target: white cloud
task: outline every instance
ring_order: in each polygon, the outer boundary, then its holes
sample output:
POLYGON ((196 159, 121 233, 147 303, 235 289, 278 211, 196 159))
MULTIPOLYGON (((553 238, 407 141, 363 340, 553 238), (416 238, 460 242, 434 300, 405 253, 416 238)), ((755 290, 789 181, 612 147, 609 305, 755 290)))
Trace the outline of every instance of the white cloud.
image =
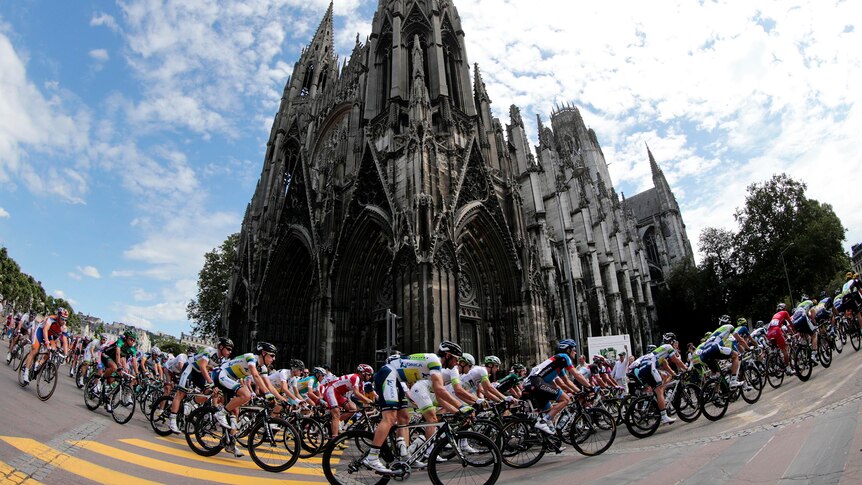
POLYGON ((4 208, 0 207, 0 219, 6 218, 10 218, 11 217, 8 211, 7 212, 4 208))
POLYGON ((53 290, 52 295, 56 298, 60 298, 66 300, 69 304, 73 305, 77 305, 77 301, 67 296, 64 291, 60 290, 53 290))
POLYGON ((77 269, 82 275, 97 279, 102 278, 97 268, 87 265, 89 266, 78 266, 77 269))
POLYGON ((98 13, 93 15, 90 22, 90 26, 105 26, 112 30, 116 32, 121 31, 114 17, 108 14, 104 13, 98 13))
POLYGON ((155 295, 144 290, 140 288, 134 288, 132 293, 134 301, 149 301, 155 298, 155 295))
POLYGON ((134 272, 130 270, 113 270, 111 273, 111 277, 114 278, 125 278, 130 277, 134 275, 134 272))
POLYGON ((192 280, 179 280, 173 284, 163 287, 160 292, 160 302, 146 306, 122 304, 118 305, 123 316, 122 320, 147 328, 152 328, 152 322, 186 322, 186 306, 189 300, 194 296, 196 289, 196 282, 192 280))
POLYGON ((73 272, 69 272, 67 275, 71 278, 78 281, 82 280, 82 276, 80 274, 73 272))
POLYGON ((109 55, 106 49, 94 49, 89 51, 89 56, 95 60, 103 62, 109 60, 109 55))

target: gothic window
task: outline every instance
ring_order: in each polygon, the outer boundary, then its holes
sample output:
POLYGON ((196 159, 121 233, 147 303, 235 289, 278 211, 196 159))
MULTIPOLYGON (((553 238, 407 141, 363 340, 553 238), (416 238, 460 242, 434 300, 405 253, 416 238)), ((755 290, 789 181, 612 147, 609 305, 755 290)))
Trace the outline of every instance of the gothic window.
POLYGON ((324 65, 322 70, 321 71, 320 75, 320 79, 318 83, 319 88, 318 90, 319 92, 323 92, 326 86, 327 79, 328 67, 327 65, 324 65))
POLYGON ((314 74, 315 66, 313 63, 308 65, 303 82, 303 84, 300 92, 300 96, 307 96, 310 92, 313 80, 314 74))
POLYGON ((655 231, 654 227, 648 228, 643 237, 647 261, 653 265, 660 266, 660 260, 657 246, 655 238, 655 231))
POLYGON ((458 56, 460 51, 457 47, 452 45, 451 41, 445 43, 443 51, 444 53, 444 62, 446 81, 449 91, 450 98, 454 107, 463 110, 463 104, 461 98, 461 89, 459 71, 458 65, 462 62, 458 56))
POLYGON ((295 177, 302 177, 298 170, 299 165, 299 154, 298 143, 293 140, 286 144, 284 152, 285 168, 283 176, 283 195, 287 195, 295 177))

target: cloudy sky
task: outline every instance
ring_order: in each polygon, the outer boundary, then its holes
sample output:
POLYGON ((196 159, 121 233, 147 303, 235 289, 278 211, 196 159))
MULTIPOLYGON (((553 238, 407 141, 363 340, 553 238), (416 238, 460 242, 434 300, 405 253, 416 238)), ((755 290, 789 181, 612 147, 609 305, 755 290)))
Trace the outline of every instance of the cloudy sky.
MULTIPOLYGON (((0 244, 53 294, 66 296, 83 312, 174 333, 189 329, 184 307, 193 294, 203 254, 237 229, 260 170, 270 124, 288 74, 327 7, 329 0, 161 0, 75 1, 20 0, 0 2, 0 244)), ((783 171, 808 182, 810 196, 832 204, 849 231, 847 245, 862 241, 862 198, 858 193, 862 160, 862 62, 858 4, 848 1, 573 2, 569 0, 455 0, 462 18, 470 61, 480 64, 496 114, 504 119, 510 104, 520 104, 534 136, 535 113, 547 115, 556 103, 575 103, 597 133, 618 190, 630 195, 651 186, 644 145, 647 141, 675 190, 693 243, 704 226, 734 227, 733 210, 742 204, 746 185, 783 171)), ((357 33, 367 37, 376 0, 335 0, 337 49, 347 56, 357 33)))

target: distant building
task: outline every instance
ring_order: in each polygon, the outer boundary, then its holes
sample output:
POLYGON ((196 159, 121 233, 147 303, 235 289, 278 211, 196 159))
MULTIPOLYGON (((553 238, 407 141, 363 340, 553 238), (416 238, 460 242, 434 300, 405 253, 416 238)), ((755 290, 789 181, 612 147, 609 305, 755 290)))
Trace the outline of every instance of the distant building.
POLYGON ((859 243, 852 246, 851 258, 852 262, 853 271, 856 273, 862 273, 862 243, 859 243))
POLYGON ((198 338, 192 334, 180 333, 180 343, 185 346, 206 347, 211 346, 215 347, 215 343, 206 339, 198 338))

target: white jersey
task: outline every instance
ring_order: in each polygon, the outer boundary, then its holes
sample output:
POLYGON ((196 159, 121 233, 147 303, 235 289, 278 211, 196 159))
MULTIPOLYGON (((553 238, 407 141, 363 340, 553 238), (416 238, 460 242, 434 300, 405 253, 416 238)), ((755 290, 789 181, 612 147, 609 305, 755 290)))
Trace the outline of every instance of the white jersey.
POLYGON ((482 382, 490 382, 489 376, 486 367, 482 366, 473 366, 467 373, 460 378, 461 384, 464 388, 466 390, 474 394, 478 389, 482 382))
POLYGON ((187 355, 182 353, 167 361, 165 365, 166 369, 173 374, 179 374, 187 363, 189 359, 187 355))
POLYGON ((266 376, 270 381, 273 386, 278 389, 284 384, 290 382, 291 378, 291 374, 289 370, 283 369, 274 372, 266 376))

